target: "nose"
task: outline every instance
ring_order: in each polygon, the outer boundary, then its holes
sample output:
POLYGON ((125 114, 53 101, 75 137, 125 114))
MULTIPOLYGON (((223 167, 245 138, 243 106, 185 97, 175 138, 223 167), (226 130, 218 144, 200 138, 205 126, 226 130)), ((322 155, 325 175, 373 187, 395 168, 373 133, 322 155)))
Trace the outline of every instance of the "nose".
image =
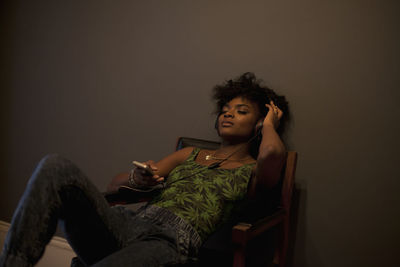
POLYGON ((229 118, 229 117, 233 118, 233 113, 228 111, 223 114, 225 118, 229 118))

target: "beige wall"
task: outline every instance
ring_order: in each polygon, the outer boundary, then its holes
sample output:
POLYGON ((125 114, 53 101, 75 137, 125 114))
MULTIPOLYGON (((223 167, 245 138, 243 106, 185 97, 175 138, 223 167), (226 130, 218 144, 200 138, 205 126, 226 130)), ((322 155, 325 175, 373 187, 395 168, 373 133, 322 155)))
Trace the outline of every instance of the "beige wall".
POLYGON ((163 1, 22 1, 2 1, 1 13, 1 141, 0 218, 8 222, 34 166, 45 153, 57 152, 77 162, 102 190, 114 174, 128 169, 131 160, 158 159, 172 151, 176 137, 180 135, 216 139, 213 127, 212 105, 209 96, 212 85, 247 71, 253 71, 269 85, 288 97, 294 118, 288 136, 290 148, 299 151, 297 179, 301 194, 295 258, 296 266, 398 266, 398 241, 400 237, 398 154, 400 133, 398 124, 400 68, 399 8, 398 1, 360 1, 163 1))
MULTIPOLYGON (((38 267, 55 267, 53 266, 62 267, 67 267, 71 266, 71 261, 73 257, 76 257, 76 255, 66 240, 66 239, 56 236, 52 238, 52 239, 46 248, 44 253, 42 257, 39 261, 35 266, 38 267)), ((0 220, 0 246, 2 247, 6 237, 10 224, 0 220)))

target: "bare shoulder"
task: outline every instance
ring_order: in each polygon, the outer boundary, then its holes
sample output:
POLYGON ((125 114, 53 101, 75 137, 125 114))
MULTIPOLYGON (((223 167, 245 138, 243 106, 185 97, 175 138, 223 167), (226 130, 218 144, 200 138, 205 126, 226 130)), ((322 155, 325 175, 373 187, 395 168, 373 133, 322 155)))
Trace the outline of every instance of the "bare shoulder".
POLYGON ((161 176, 167 176, 172 169, 173 169, 184 162, 189 156, 192 152, 194 148, 192 147, 188 147, 177 151, 169 155, 157 162, 157 167, 159 170, 158 175, 161 176))
POLYGON ((166 157, 157 163, 161 164, 165 162, 171 164, 177 165, 182 163, 183 162, 187 159, 194 149, 194 147, 186 147, 184 148, 174 152, 166 157))
POLYGON ((175 152, 179 158, 179 159, 183 161, 187 159, 193 151, 194 149, 194 147, 187 147, 183 148, 175 152))

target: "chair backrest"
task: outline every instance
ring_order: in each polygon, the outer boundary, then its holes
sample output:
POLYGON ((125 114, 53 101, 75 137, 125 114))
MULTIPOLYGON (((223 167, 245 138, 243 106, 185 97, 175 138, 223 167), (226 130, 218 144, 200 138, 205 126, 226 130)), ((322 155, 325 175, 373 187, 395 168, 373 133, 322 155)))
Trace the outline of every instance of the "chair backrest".
POLYGON ((297 152, 293 151, 288 151, 285 165, 282 176, 283 180, 281 196, 281 206, 288 212, 290 211, 292 195, 293 191, 295 178, 295 174, 297 162, 297 152))
POLYGON ((178 150, 182 149, 183 148, 191 146, 196 147, 202 148, 203 149, 207 149, 214 150, 219 148, 221 143, 219 142, 206 140, 193 138, 185 137, 179 137, 177 141, 175 149, 178 150))
POLYGON ((289 238, 291 230, 293 230, 290 225, 292 220, 291 215, 292 207, 291 209, 293 191, 294 189, 295 174, 297 162, 297 152, 293 151, 288 151, 285 164, 282 175, 282 180, 283 178, 281 193, 280 205, 284 212, 283 220, 282 221, 282 225, 280 229, 278 249, 275 250, 274 261, 275 266, 281 267, 286 266, 288 261, 288 257, 292 256, 290 252, 293 248, 289 249, 289 238))

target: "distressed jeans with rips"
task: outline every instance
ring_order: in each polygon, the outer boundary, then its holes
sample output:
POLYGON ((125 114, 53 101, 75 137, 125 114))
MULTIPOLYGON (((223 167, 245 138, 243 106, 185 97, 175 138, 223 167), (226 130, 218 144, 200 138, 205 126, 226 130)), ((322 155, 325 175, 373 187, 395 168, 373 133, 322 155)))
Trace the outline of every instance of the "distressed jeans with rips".
POLYGON ((196 254, 201 242, 195 230, 174 214, 156 207, 150 208, 148 213, 146 207, 138 213, 122 207, 110 207, 104 197, 82 172, 72 162, 57 155, 49 155, 42 159, 29 181, 15 212, 8 232, 0 259, 0 267, 7 266, 17 267, 22 266, 32 266, 37 263, 55 232, 58 221, 69 243, 79 258, 85 265, 96 266, 161 266, 183 263, 196 254), (162 210, 162 216, 157 216, 157 209, 162 210))

